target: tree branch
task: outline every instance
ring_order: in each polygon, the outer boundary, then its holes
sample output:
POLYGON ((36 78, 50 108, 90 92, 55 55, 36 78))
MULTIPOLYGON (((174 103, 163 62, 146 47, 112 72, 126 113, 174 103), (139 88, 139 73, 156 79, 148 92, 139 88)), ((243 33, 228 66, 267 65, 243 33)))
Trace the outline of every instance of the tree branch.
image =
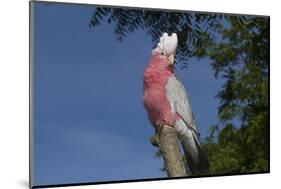
POLYGON ((185 166, 180 154, 180 150, 178 142, 177 132, 176 132, 175 128, 165 125, 160 129, 157 129, 157 131, 156 135, 151 137, 150 141, 153 146, 158 147, 163 155, 163 157, 167 171, 169 177, 177 177, 184 176, 188 175, 186 173, 185 166))

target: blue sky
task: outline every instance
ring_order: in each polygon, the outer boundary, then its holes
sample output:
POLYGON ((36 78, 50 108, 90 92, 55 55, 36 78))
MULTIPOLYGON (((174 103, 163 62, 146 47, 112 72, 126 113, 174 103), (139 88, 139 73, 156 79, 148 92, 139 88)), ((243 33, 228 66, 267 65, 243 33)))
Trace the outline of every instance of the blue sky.
MULTIPOLYGON (((45 5, 41 3, 35 3, 35 99, 35 144, 34 155, 35 185, 58 184, 69 183, 137 179, 166 177, 164 173, 159 170, 162 165, 162 160, 153 158, 156 150, 149 142, 149 137, 153 135, 154 131, 148 120, 146 112, 142 104, 142 83, 144 70, 149 61, 153 45, 146 33, 142 31, 131 34, 121 43, 115 40, 113 32, 113 26, 106 23, 94 28, 89 28, 89 22, 95 8, 90 6, 59 4, 45 5)), ((191 103, 202 138, 206 136, 209 127, 217 122, 217 112, 218 100, 214 98, 223 81, 215 80, 209 61, 205 59, 199 62, 192 58, 187 70, 176 70, 177 76, 183 83, 188 91, 191 103)))

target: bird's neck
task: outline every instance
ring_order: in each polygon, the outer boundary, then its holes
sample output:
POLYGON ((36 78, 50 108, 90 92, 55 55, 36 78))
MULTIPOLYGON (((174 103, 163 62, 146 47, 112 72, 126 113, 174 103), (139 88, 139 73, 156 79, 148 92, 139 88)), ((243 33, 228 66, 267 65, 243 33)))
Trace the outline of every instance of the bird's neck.
POLYGON ((145 71, 145 77, 146 75, 149 76, 153 76, 157 75, 168 76, 174 75, 174 69, 171 67, 158 67, 152 64, 148 65, 145 71))
POLYGON ((173 77, 174 76, 174 72, 172 68, 160 69, 156 67, 153 65, 148 65, 144 73, 144 85, 147 87, 156 86, 154 85, 161 86, 165 86, 165 85, 167 82, 169 77, 173 77))

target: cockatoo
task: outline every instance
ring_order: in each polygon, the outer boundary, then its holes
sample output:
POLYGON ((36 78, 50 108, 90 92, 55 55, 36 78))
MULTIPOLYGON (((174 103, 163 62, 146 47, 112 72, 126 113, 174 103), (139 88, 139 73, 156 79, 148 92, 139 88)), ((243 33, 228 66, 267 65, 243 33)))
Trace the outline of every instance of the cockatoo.
POLYGON ((179 139, 182 144, 188 167, 192 174, 196 174, 204 172, 208 169, 208 162, 199 142, 199 133, 197 127, 196 129, 195 121, 188 97, 184 87, 180 81, 176 78, 173 67, 174 59, 178 41, 176 33, 174 33, 170 36, 166 33, 164 33, 156 47, 152 51, 152 56, 150 62, 145 70, 144 75, 143 98, 144 107, 146 108, 150 122, 156 128, 165 125, 170 126, 175 128, 179 139))

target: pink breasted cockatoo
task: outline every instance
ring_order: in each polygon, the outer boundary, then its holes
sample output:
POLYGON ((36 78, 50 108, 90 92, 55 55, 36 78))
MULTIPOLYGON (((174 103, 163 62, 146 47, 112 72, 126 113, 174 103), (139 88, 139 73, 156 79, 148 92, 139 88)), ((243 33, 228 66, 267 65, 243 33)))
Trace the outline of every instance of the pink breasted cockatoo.
POLYGON ((178 41, 176 33, 174 33, 170 36, 166 33, 164 33, 161 38, 156 48, 152 50, 152 56, 150 62, 145 70, 144 76, 143 97, 144 105, 148 113, 148 116, 150 121, 154 127, 160 127, 164 125, 167 125, 175 128, 177 132, 179 140, 181 141, 187 162, 189 170, 194 174, 205 172, 208 168, 208 162, 199 142, 199 134, 195 124, 195 121, 188 97, 184 87, 181 82, 177 79, 174 73, 173 64, 178 41))

